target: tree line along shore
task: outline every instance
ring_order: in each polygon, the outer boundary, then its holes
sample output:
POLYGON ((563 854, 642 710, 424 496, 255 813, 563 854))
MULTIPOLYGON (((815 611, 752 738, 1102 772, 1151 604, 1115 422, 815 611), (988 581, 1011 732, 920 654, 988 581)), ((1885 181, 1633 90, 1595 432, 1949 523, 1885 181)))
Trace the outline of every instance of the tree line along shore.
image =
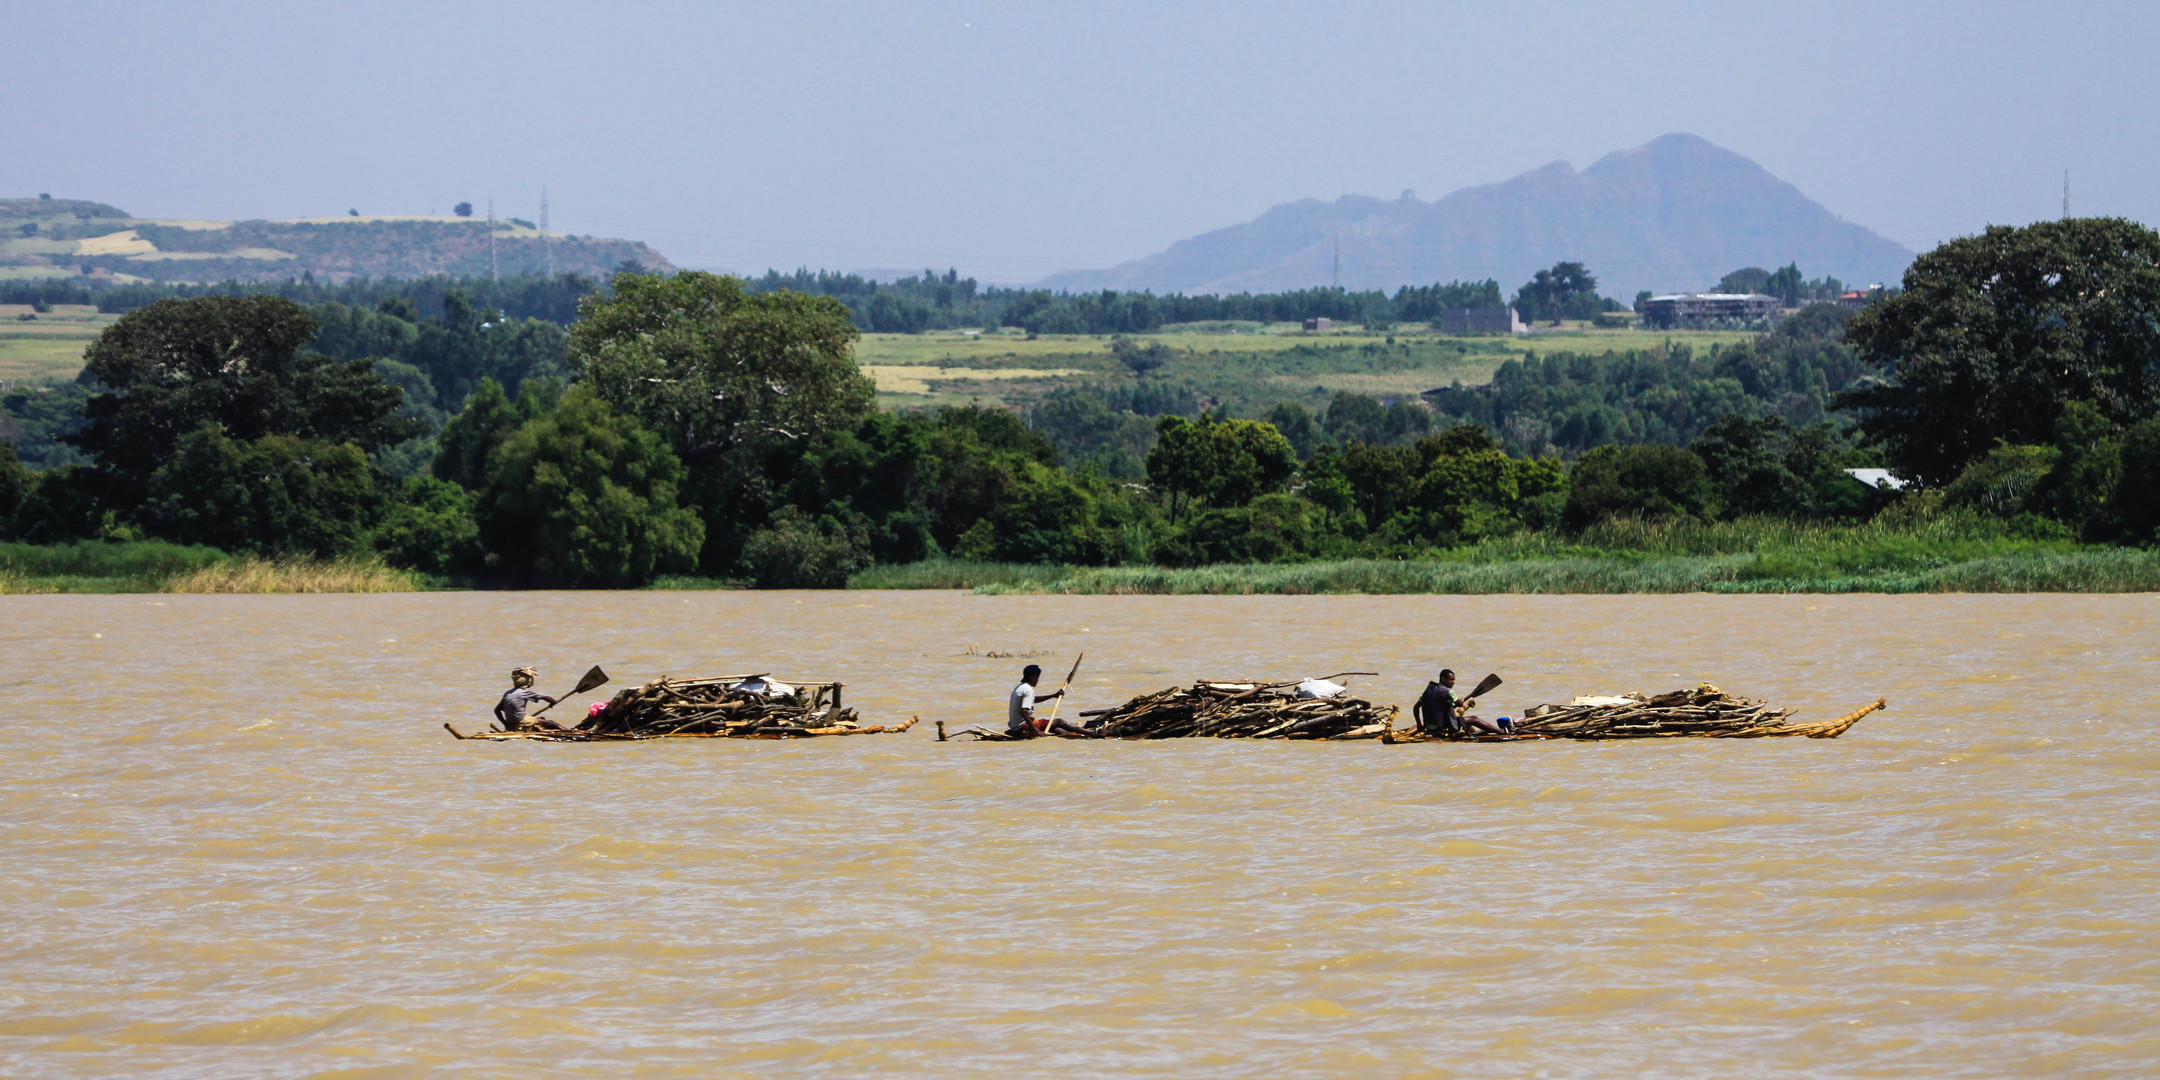
MULTIPOLYGON (((1007 406, 883 409, 853 356, 859 317, 836 297, 701 273, 623 273, 577 299, 568 324, 483 305, 462 289, 442 288, 425 317, 414 295, 382 295, 371 308, 231 289, 167 297, 126 312, 90 345, 77 383, 0 397, 0 590, 354 591, 455 587, 857 587, 1120 593, 2151 590, 2160 580, 2160 235, 2127 220, 2071 219, 1954 240, 1916 260, 1901 290, 1857 311, 1818 303, 1733 343, 1509 357, 1482 381, 1396 396, 1339 391, 1314 401, 1208 398, 1180 370, 1200 365, 1138 333, 1110 342, 1117 368, 1007 406), (1861 483, 1850 469, 1887 469, 1903 489, 1861 483)), ((1361 364, 1466 344, 1376 340, 1354 347, 1361 364)))

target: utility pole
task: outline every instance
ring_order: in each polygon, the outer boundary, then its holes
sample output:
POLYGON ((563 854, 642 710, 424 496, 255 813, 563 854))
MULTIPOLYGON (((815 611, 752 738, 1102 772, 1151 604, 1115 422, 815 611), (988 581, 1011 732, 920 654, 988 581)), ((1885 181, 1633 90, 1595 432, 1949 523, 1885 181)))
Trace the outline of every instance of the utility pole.
POLYGON ((549 210, 546 189, 543 185, 540 206, 539 223, 546 260, 547 273, 551 278, 555 273, 552 251, 552 245, 548 236, 549 220, 549 210))
POLYGON ((2063 191, 2062 218, 2067 221, 2070 216, 2070 197, 2069 172, 2066 168, 2064 172, 2063 191))
POLYGON ((1340 248, 1339 233, 1334 238, 1334 246, 1333 267, 1331 283, 1333 288, 1340 289, 1340 248))
POLYGON ((495 229, 495 217, 492 204, 492 196, 488 201, 488 217, 487 224, 489 243, 490 265, 490 282, 499 280, 496 250, 495 229))

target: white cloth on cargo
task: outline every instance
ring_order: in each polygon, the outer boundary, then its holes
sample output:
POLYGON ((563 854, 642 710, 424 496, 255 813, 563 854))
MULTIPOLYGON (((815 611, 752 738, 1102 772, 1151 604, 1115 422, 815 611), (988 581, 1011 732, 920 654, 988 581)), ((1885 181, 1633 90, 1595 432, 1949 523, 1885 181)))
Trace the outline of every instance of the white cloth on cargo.
POLYGON ((1296 688, 1296 695, 1302 699, 1331 699, 1346 692, 1347 687, 1327 680, 1308 678, 1299 683, 1296 688))
POLYGON ((1574 706, 1587 706, 1606 707, 1631 705, 1640 703, 1637 699, 1628 697, 1614 696, 1596 696, 1577 696, 1569 703, 1574 706))
POLYGON ((760 694, 769 697, 784 697, 793 695, 796 691, 792 686, 763 677, 754 677, 734 685, 731 689, 760 694))

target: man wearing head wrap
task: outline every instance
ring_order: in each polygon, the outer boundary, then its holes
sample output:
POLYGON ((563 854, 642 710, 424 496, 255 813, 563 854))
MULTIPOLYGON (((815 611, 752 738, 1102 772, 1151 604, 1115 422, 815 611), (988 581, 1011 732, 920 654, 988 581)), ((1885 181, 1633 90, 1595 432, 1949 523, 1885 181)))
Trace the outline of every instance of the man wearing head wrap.
POLYGON ((502 696, 494 710, 496 716, 505 731, 519 731, 531 728, 564 729, 552 721, 536 718, 528 721, 525 716, 525 709, 535 701, 551 705, 557 700, 540 693, 534 689, 538 673, 536 668, 525 666, 511 672, 513 687, 502 696))
POLYGON ((1093 737, 1098 734, 1061 719, 1046 719, 1035 716, 1034 707, 1038 702, 1057 699, 1065 695, 1064 689, 1039 697, 1036 693, 1036 685, 1041 675, 1041 667, 1030 663, 1024 669, 1021 680, 1008 695, 1008 733, 1018 735, 1052 733, 1067 734, 1083 737, 1093 737))

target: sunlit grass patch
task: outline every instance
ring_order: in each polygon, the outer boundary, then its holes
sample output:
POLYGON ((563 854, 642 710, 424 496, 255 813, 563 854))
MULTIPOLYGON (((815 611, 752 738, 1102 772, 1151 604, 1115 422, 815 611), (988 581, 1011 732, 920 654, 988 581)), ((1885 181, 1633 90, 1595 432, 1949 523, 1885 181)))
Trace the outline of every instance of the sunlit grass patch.
POLYGON ((166 579, 160 590, 169 593, 371 593, 416 591, 426 588, 425 578, 416 572, 393 568, 374 560, 297 558, 273 559, 246 557, 211 564, 166 579))

